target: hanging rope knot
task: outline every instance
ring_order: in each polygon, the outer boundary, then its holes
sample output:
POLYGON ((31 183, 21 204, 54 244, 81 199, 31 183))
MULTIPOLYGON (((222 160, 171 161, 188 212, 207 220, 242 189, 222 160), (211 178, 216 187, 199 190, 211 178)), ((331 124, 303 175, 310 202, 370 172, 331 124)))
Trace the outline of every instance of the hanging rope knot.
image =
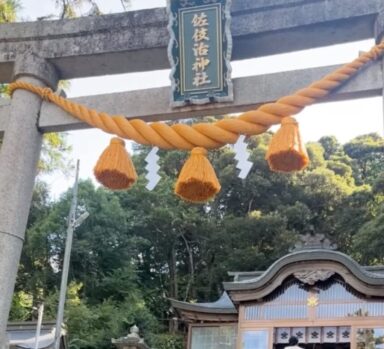
POLYGON ((125 146, 125 141, 122 139, 117 137, 113 137, 110 142, 111 145, 114 144, 125 146))
POLYGON ((201 155, 206 156, 207 154, 207 150, 204 148, 200 147, 196 147, 192 149, 191 154, 196 155, 201 155))
POLYGON ((45 87, 47 88, 42 88, 40 93, 41 98, 45 101, 50 101, 50 95, 54 93, 53 92, 51 88, 45 87))
POLYGON ((305 146, 301 138, 299 131, 298 122, 292 117, 286 117, 282 119, 280 129, 276 132, 271 141, 266 156, 269 165, 272 170, 280 172, 290 172, 302 170, 308 165, 309 161, 305 146))
POLYGON ((137 180, 137 174, 129 154, 126 150, 124 140, 116 137, 112 138, 108 147, 104 151, 100 157, 94 169, 94 173, 97 180, 106 187, 115 190, 129 189, 137 180))
POLYGON ((298 123, 296 119, 290 116, 282 118, 281 123, 281 125, 291 124, 298 125, 298 123))
POLYGON ((189 158, 184 165, 179 175, 175 188, 175 193, 184 199, 184 200, 196 203, 202 203, 207 201, 215 196, 219 192, 221 187, 214 170, 207 157, 207 149, 200 147, 194 147, 189 158))

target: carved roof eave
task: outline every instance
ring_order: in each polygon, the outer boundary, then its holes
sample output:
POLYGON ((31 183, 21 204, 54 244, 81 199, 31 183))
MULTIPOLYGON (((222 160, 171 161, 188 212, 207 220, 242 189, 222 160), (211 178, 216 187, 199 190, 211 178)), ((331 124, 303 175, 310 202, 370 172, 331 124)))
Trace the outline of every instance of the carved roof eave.
POLYGON ((205 313, 193 312, 178 310, 178 318, 182 320, 183 322, 188 323, 212 323, 210 324, 217 323, 238 323, 238 314, 211 314, 205 313))
POLYGON ((321 249, 317 250, 307 250, 292 253, 283 257, 270 266, 262 275, 253 279, 236 282, 223 282, 224 288, 229 294, 233 302, 238 303, 242 301, 249 301, 261 299, 277 288, 287 277, 303 270, 316 270, 320 269, 333 271, 343 277, 345 281, 358 291, 368 296, 382 296, 384 291, 384 276, 373 273, 366 270, 355 261, 346 255, 340 252, 321 249))
POLYGON ((181 318, 184 322, 191 323, 203 323, 201 322, 208 323, 237 323, 238 321, 238 314, 214 314, 194 312, 186 311, 182 310, 178 310, 179 318, 181 318))
POLYGON ((179 301, 172 299, 170 299, 172 307, 176 309, 185 311, 202 313, 215 314, 237 314, 238 312, 236 308, 214 307, 207 307, 202 305, 198 303, 190 303, 179 301))
POLYGON ((177 312, 180 318, 189 323, 198 322, 221 322, 238 322, 238 313, 236 308, 232 308, 218 307, 217 308, 204 306, 197 303, 189 303, 170 299, 172 307, 177 310, 177 312))

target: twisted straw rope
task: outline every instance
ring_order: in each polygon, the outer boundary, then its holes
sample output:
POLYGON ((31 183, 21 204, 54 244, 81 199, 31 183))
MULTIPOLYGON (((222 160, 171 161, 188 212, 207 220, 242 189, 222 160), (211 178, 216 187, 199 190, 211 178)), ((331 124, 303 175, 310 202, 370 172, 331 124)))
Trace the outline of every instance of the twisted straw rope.
POLYGON ((282 118, 297 114, 303 109, 328 94, 358 72, 358 70, 371 61, 377 59, 383 54, 384 48, 384 41, 383 41, 350 63, 346 64, 305 88, 301 89, 290 95, 282 97, 275 102, 262 105, 258 109, 245 112, 236 118, 224 119, 211 123, 197 123, 190 126, 185 124, 177 124, 169 125, 159 122, 147 123, 139 119, 128 120, 122 115, 111 115, 91 109, 54 94, 50 88, 43 88, 21 81, 11 83, 9 87, 11 93, 17 89, 24 89, 37 94, 42 98, 55 104, 76 118, 94 127, 123 138, 132 140, 140 144, 156 146, 163 149, 181 149, 188 150, 198 146, 208 149, 219 148, 226 144, 234 144, 240 135, 255 135, 263 133, 273 125, 281 123, 282 118))

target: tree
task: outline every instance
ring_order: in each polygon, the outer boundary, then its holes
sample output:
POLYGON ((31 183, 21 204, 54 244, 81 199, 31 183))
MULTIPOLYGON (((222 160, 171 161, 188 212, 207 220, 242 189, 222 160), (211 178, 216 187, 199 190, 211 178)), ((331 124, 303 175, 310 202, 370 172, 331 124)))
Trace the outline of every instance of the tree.
MULTIPOLYGON (((271 133, 247 139, 250 157, 254 164, 247 178, 243 180, 238 179, 234 152, 228 147, 209 153, 223 188, 215 200, 203 205, 192 205, 179 200, 173 193, 174 183, 187 154, 179 151, 159 152, 162 178, 155 190, 145 191, 146 180, 141 176, 135 186, 127 192, 112 193, 101 188, 95 188, 90 181, 82 182, 79 187, 79 208, 91 212, 90 218, 75 232, 70 280, 76 291, 77 310, 69 303, 67 307, 67 321, 70 327, 72 345, 78 348, 107 347, 108 331, 121 337, 133 321, 141 321, 153 343, 179 343, 177 338, 167 336, 167 323, 174 315, 170 312, 167 298, 191 301, 215 301, 222 292, 222 281, 227 279, 227 270, 264 270, 291 249, 301 234, 322 233, 338 244, 340 249, 367 263, 381 262, 382 190, 382 179, 379 175, 371 186, 369 176, 356 178, 366 160, 365 148, 370 144, 370 137, 354 142, 354 153, 347 153, 330 138, 326 150, 322 144, 328 139, 308 144, 308 151, 313 162, 305 171, 295 174, 274 173, 269 170, 265 157, 271 133), (376 241, 370 248, 363 247, 371 241, 376 241), (92 339, 86 337, 85 333, 92 333, 92 339)), ((63 254, 66 219, 72 193, 66 193, 56 202, 46 201, 43 189, 36 198, 37 202, 28 231, 17 286, 19 301, 12 314, 25 318, 31 307, 20 305, 25 293, 34 303, 43 298, 54 306, 63 254)), ((145 173, 145 157, 150 149, 138 145, 133 158, 138 174, 145 173)))
POLYGON ((383 172, 384 168, 384 139, 377 134, 370 134, 357 137, 351 141, 344 145, 344 151, 355 163, 354 170, 354 174, 357 184, 367 183, 372 184, 379 174, 383 172))
POLYGON ((59 9, 59 18, 61 19, 78 17, 78 13, 77 15, 78 10, 87 5, 89 6, 88 15, 100 15, 101 13, 96 1, 90 0, 55 0, 56 5, 59 9))
POLYGON ((321 143, 313 142, 306 144, 306 147, 310 161, 309 168, 312 169, 325 166, 325 151, 321 143))
POLYGON ((16 15, 17 11, 20 7, 20 2, 17 0, 0 0, 0 23, 7 23, 14 22, 16 19, 16 15))
POLYGON ((379 214, 371 220, 365 223, 358 231, 353 240, 353 246, 355 253, 356 257, 360 262, 368 265, 383 264, 384 262, 383 249, 384 251, 384 212, 381 211, 379 214))
MULTIPOLYGON (((137 251, 136 246, 141 244, 140 239, 130 236, 128 228, 129 216, 122 210, 116 195, 102 189, 96 190, 91 182, 82 182, 79 186, 79 203, 80 211, 86 208, 90 213, 90 218, 76 230, 71 261, 70 284, 68 295, 66 318, 70 334, 71 347, 80 348, 109 347, 110 337, 126 334, 128 326, 136 324, 153 336, 157 329, 157 323, 146 307, 142 294, 139 290, 136 261, 137 251)), ((52 204, 43 215, 37 216, 27 232, 17 283, 15 299, 11 314, 13 320, 26 320, 32 317, 32 306, 42 301, 46 303, 45 319, 54 319, 56 315, 60 271, 64 253, 66 220, 71 200, 71 190, 56 203, 52 204), (28 304, 24 303, 26 299, 30 300, 28 304)))
MULTIPOLYGON (((60 19, 67 19, 74 18, 82 16, 90 16, 101 15, 102 13, 98 4, 98 1, 92 0, 54 0, 59 13, 57 16, 53 14, 46 16, 38 18, 40 20, 50 19, 58 17, 60 19), (85 13, 83 13, 83 9, 87 9, 85 13)), ((131 2, 130 0, 120 0, 123 11, 127 11, 129 9, 131 2)))
POLYGON ((337 140, 335 136, 325 136, 320 138, 319 143, 320 143, 324 150, 324 157, 327 161, 328 160, 333 156, 339 155, 339 154, 343 152, 343 148, 337 140))

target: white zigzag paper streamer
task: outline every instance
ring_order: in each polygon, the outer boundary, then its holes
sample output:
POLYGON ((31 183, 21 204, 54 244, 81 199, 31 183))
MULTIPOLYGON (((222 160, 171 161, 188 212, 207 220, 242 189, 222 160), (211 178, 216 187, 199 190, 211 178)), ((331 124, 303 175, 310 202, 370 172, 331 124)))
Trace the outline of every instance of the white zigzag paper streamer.
POLYGON ((160 168, 158 164, 159 157, 157 153, 159 149, 158 147, 153 147, 145 159, 147 163, 146 167, 147 173, 145 177, 148 181, 147 186, 146 184, 146 189, 152 191, 156 186, 160 180, 161 178, 158 172, 160 168))
POLYGON ((249 154, 247 150, 247 145, 245 142, 245 135, 240 135, 237 141, 233 146, 233 148, 235 152, 235 159, 237 160, 237 164, 236 167, 241 170, 238 176, 238 177, 242 179, 246 178, 253 165, 253 163, 249 161, 248 162, 249 154))

